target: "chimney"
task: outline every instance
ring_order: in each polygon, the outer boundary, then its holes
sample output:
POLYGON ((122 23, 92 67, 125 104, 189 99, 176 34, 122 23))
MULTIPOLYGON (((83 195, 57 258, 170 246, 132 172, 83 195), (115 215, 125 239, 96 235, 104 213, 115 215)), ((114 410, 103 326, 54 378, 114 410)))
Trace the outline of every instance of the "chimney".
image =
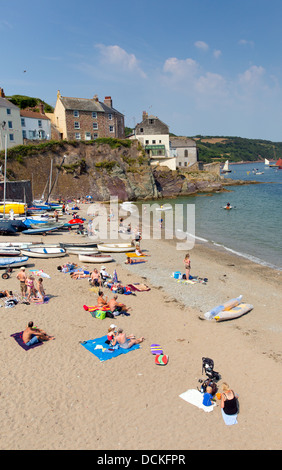
POLYGON ((112 101, 111 96, 106 96, 104 100, 104 104, 109 107, 112 108, 112 101))
POLYGON ((3 88, 0 88, 0 97, 5 98, 4 88, 3 90, 3 88))
POLYGON ((143 115, 142 120, 143 121, 148 118, 148 113, 145 111, 143 111, 143 115))
POLYGON ((98 96, 96 93, 93 98, 94 101, 98 102, 99 100, 98 101, 98 96))
POLYGON ((44 111, 44 105, 41 101, 39 104, 39 113, 41 114, 45 114, 44 111))

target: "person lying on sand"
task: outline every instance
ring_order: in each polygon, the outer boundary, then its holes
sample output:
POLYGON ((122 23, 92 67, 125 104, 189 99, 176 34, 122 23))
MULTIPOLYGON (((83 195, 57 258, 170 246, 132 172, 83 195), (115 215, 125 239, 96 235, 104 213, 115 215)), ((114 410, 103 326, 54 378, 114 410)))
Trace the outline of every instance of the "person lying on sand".
POLYGON ((2 291, 0 291, 0 298, 9 297, 13 297, 13 295, 12 291, 4 290, 2 291))
POLYGON ((112 344, 114 347, 117 343, 121 348, 126 349, 128 349, 134 345, 143 342, 145 338, 143 337, 136 339, 134 335, 127 335, 124 333, 122 328, 119 328, 116 335, 112 340, 112 344))
POLYGON ((46 332, 38 328, 33 326, 33 321, 29 321, 27 328, 24 330, 23 335, 23 339, 24 343, 28 346, 32 346, 32 345, 42 341, 46 341, 56 339, 52 336, 48 336, 46 332))
POLYGON ((90 278, 90 273, 87 271, 76 271, 70 274, 70 275, 72 279, 79 279, 86 278, 90 278))

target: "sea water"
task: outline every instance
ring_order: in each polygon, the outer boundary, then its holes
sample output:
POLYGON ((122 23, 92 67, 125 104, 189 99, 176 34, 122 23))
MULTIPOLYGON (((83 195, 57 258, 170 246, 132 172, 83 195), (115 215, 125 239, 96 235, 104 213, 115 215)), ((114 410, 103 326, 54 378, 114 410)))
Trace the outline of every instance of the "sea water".
MULTIPOLYGON (((158 204, 170 204, 174 210, 174 204, 182 204, 184 208, 188 204, 195 204, 195 239, 200 243, 212 244, 237 255, 244 257, 260 264, 282 270, 282 171, 274 168, 265 166, 264 163, 253 163, 249 164, 230 164, 231 173, 227 174, 223 177, 237 180, 256 181, 262 184, 255 184, 239 185, 228 187, 228 192, 209 193, 163 200, 158 204), (228 201, 232 207, 231 211, 223 209, 228 201), (254 168, 263 173, 259 175, 253 173, 254 168)), ((183 220, 183 229, 189 231, 189 227, 185 226, 185 220, 183 220)), ((159 216, 165 220, 165 211, 159 216)), ((183 214, 185 219, 185 208, 183 214)))

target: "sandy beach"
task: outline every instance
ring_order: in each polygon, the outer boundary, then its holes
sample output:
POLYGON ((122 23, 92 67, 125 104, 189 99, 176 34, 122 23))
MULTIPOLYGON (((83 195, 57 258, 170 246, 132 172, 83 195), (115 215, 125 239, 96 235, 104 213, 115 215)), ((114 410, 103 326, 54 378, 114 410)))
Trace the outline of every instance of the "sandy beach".
MULTIPOLYGON (((149 255, 145 264, 125 265, 125 253, 113 254, 114 261, 105 266, 112 275, 115 268, 123 284, 145 283, 151 290, 130 295, 119 295, 119 300, 131 307, 130 315, 97 320, 82 305, 96 305, 97 295, 90 289, 87 279, 75 280, 57 270, 58 265, 72 261, 80 265, 77 255, 51 259, 31 259, 26 269, 43 269, 51 278, 44 280, 44 287, 50 299, 46 305, 19 304, 12 308, 0 307, 1 323, 1 415, 0 450, 24 450, 31 449, 54 450, 212 450, 277 450, 281 448, 281 412, 278 405, 281 393, 282 331, 281 306, 282 302, 281 273, 218 249, 199 243, 190 251, 192 275, 208 279, 207 283, 181 284, 171 276, 174 271, 184 271, 183 259, 185 252, 176 250, 174 242, 162 240, 142 240, 141 247, 149 255), (222 419, 219 400, 213 412, 207 413, 181 399, 179 395, 189 389, 196 389, 199 385, 198 380, 202 378, 202 357, 211 357, 222 378, 218 386, 225 380, 239 396, 240 410, 237 425, 227 427, 222 419), (104 336, 111 322, 138 337, 144 336, 145 340, 139 349, 103 362, 84 348, 79 342, 104 336), (253 304, 254 309, 240 318, 226 322, 216 323, 202 319, 204 313, 214 307, 241 294, 246 302, 253 304), (24 351, 10 335, 23 330, 30 320, 56 338, 31 351, 24 351), (165 367, 156 365, 149 346, 154 343, 160 344, 170 359, 165 367)), ((1 241, 42 241, 46 243, 85 241, 81 234, 60 232, 43 237, 22 235, 15 237, 1 237, 1 241)), ((19 282, 15 277, 19 270, 15 268, 9 280, 1 280, 1 288, 19 292, 19 282)), ((86 216, 88 205, 80 205, 79 215, 86 216)), ((105 287, 104 292, 110 299, 112 292, 105 287)))

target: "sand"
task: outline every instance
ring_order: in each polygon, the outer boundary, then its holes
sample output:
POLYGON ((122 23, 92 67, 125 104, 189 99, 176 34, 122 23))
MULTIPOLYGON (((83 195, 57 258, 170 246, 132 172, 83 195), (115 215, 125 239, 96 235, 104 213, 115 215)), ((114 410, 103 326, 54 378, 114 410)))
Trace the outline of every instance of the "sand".
MULTIPOLYGON (((190 450, 211 449, 231 450, 262 449, 281 449, 281 413, 279 406, 281 391, 281 342, 282 330, 281 311, 282 295, 280 273, 220 250, 198 243, 190 252, 192 269, 190 274, 208 278, 207 284, 181 284, 171 277, 172 271, 183 270, 184 252, 176 250, 174 243, 162 240, 142 240, 141 247, 150 255, 146 263, 133 266, 124 264, 125 254, 114 254, 115 261, 106 265, 111 275, 116 268, 120 280, 125 284, 139 282, 147 284, 152 290, 127 296, 119 295, 119 300, 131 307, 130 316, 118 316, 113 322, 128 333, 146 337, 140 349, 102 363, 81 345, 80 341, 96 338, 105 335, 112 319, 97 320, 83 309, 83 305, 96 305, 97 295, 90 290, 88 280, 72 280, 69 275, 58 272, 57 266, 68 261, 79 262, 76 255, 53 259, 32 259, 27 269, 42 269, 52 277, 44 280, 44 287, 51 300, 45 305, 18 305, 11 309, 0 307, 1 325, 1 411, 0 448, 10 450, 40 449, 45 450, 190 450), (202 357, 211 357, 215 363, 215 368, 222 376, 219 386, 225 381, 239 394, 240 410, 236 426, 226 426, 222 418, 219 403, 211 413, 206 413, 181 399, 179 395, 189 389, 196 389, 202 376, 202 357), (244 295, 243 300, 254 305, 254 309, 243 317, 226 322, 216 323, 200 319, 207 310, 240 294, 244 295), (30 320, 56 338, 33 350, 25 351, 9 335, 24 329, 30 320), (167 367, 156 366, 149 347, 153 343, 159 343, 170 357, 167 367)), ((42 237, 44 243, 63 241, 83 241, 83 237, 74 233, 54 234, 42 237)), ((1 280, 0 287, 20 292, 15 269, 9 280, 1 280)), ((30 240, 29 236, 20 234, 13 241, 30 240)), ((81 206, 80 215, 86 214, 87 206, 81 206)), ((111 296, 110 289, 104 289, 105 295, 111 296)), ((0 241, 13 240, 2 236, 0 241)), ((41 240, 37 235, 32 240, 41 240)))

